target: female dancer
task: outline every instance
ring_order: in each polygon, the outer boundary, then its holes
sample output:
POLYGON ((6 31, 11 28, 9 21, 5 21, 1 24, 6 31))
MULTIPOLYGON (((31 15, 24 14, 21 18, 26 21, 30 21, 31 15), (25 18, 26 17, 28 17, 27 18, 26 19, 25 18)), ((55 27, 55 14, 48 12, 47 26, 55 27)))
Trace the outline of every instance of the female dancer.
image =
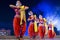
POLYGON ((19 0, 16 2, 16 6, 12 5, 9 6, 14 9, 15 13, 16 13, 14 17, 13 22, 14 33, 17 38, 19 38, 19 40, 22 40, 24 34, 26 30, 26 19, 25 14, 25 10, 29 8, 26 6, 22 6, 21 2, 19 0))
POLYGON ((28 19, 29 22, 30 20, 30 23, 28 29, 28 33, 31 39, 32 40, 37 40, 34 38, 36 38, 38 30, 37 29, 37 19, 35 14, 34 16, 32 11, 30 11, 29 14, 30 15, 28 19))
POLYGON ((50 20, 50 23, 48 25, 48 38, 54 38, 56 35, 54 31, 54 26, 50 20))
POLYGON ((39 22, 38 29, 38 33, 41 39, 45 37, 44 36, 46 32, 47 27, 46 26, 46 19, 41 16, 43 15, 39 15, 39 22))

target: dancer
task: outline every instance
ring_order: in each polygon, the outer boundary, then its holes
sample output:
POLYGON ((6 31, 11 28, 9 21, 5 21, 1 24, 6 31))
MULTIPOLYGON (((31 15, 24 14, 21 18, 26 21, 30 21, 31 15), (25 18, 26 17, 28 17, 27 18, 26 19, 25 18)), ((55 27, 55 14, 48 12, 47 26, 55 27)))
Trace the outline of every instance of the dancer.
POLYGON ((54 26, 51 20, 50 23, 48 25, 48 38, 53 38, 57 35, 56 34, 54 31, 54 26))
POLYGON ((26 20, 25 13, 25 9, 26 11, 29 7, 23 5, 23 7, 20 1, 18 0, 17 0, 16 5, 17 6, 11 5, 9 6, 14 9, 15 13, 16 13, 14 17, 13 22, 14 33, 16 37, 20 40, 22 40, 25 32, 26 30, 26 20))
POLYGON ((28 29, 28 33, 30 37, 30 40, 36 40, 36 37, 38 33, 36 32, 38 32, 37 27, 37 19, 35 14, 34 16, 32 11, 30 11, 29 14, 30 15, 28 19, 29 22, 30 20, 30 23, 28 29))
POLYGON ((38 29, 38 33, 41 39, 45 37, 44 36, 46 32, 47 27, 46 23, 46 19, 41 16, 43 15, 39 15, 39 22, 38 29))

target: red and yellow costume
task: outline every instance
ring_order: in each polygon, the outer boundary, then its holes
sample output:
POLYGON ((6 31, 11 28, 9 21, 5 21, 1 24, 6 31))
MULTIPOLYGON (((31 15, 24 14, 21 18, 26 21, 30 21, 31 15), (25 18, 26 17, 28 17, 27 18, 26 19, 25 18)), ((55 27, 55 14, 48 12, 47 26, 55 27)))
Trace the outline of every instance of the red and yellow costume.
POLYGON ((55 35, 53 24, 49 24, 48 27, 49 27, 48 32, 48 37, 50 38, 54 38, 56 34, 55 35))
POLYGON ((44 37, 46 30, 45 24, 46 20, 43 18, 44 19, 39 19, 38 31, 38 33, 40 37, 40 38, 44 38, 44 37))
POLYGON ((26 20, 25 20, 25 14, 24 13, 25 13, 25 10, 23 6, 22 7, 20 7, 20 9, 17 8, 15 9, 16 15, 14 16, 14 19, 13 19, 13 28, 14 28, 14 33, 16 37, 19 37, 19 36, 22 37, 24 34, 26 30, 26 20), (24 18, 22 19, 22 17, 24 18), (22 15, 22 16, 21 16, 22 15), (24 17, 23 16, 24 16, 24 17), (21 23, 20 23, 21 22, 21 23))
POLYGON ((36 32, 38 32, 37 29, 37 25, 36 20, 34 23, 34 16, 30 16, 29 19, 31 19, 30 22, 28 29, 28 33, 30 37, 31 38, 35 38, 36 37, 38 33, 36 32))
POLYGON ((26 20, 25 13, 25 9, 26 11, 29 7, 23 5, 23 7, 20 1, 18 0, 17 0, 16 5, 17 6, 11 5, 9 5, 12 9, 13 7, 16 13, 15 17, 14 15, 13 23, 14 33, 16 37, 20 40, 24 39, 23 38, 23 36, 26 30, 26 20))

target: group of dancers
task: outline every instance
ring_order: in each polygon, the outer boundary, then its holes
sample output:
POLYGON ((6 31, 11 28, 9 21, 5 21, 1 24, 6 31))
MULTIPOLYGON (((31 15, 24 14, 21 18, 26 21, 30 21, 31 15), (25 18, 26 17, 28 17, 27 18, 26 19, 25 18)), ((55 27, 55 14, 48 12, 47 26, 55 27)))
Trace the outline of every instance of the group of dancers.
MULTIPOLYGON (((54 31, 54 26, 51 20, 49 24, 47 24, 47 20, 46 19, 41 16, 43 15, 39 15, 39 18, 37 18, 37 16, 33 14, 32 10, 31 12, 30 10, 28 14, 29 14, 28 20, 30 23, 29 22, 28 33, 31 40, 36 40, 36 36, 39 35, 40 39, 44 38, 45 35, 48 35, 48 38, 54 38, 56 35, 54 31)), ((15 13, 16 13, 14 17, 13 22, 14 33, 16 37, 20 40, 23 40, 23 37, 26 31, 26 17, 25 10, 29 9, 29 7, 27 6, 22 5, 20 1, 18 0, 17 0, 16 5, 9 5, 10 7, 14 9, 15 13)))

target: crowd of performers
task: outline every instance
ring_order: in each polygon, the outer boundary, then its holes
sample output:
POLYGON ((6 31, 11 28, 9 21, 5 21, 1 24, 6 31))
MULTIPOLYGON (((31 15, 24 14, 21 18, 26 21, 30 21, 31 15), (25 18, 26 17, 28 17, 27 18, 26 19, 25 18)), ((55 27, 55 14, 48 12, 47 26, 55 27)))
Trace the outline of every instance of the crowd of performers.
MULTIPOLYGON (((38 19, 37 16, 32 13, 34 12, 31 11, 27 14, 29 14, 28 20, 30 23, 29 22, 28 33, 31 40, 36 40, 36 36, 39 35, 40 39, 44 38, 44 36, 48 35, 48 38, 54 38, 56 35, 54 31, 54 26, 51 20, 49 24, 47 24, 47 20, 46 19, 41 16, 43 15, 39 15, 38 19)), ((25 11, 26 10, 30 8, 27 6, 22 5, 20 1, 18 0, 17 0, 16 5, 17 6, 13 5, 9 5, 10 7, 14 9, 15 13, 16 13, 14 17, 13 22, 14 33, 16 37, 20 40, 23 40, 23 37, 26 31, 26 18, 25 14, 26 16, 25 11)))

